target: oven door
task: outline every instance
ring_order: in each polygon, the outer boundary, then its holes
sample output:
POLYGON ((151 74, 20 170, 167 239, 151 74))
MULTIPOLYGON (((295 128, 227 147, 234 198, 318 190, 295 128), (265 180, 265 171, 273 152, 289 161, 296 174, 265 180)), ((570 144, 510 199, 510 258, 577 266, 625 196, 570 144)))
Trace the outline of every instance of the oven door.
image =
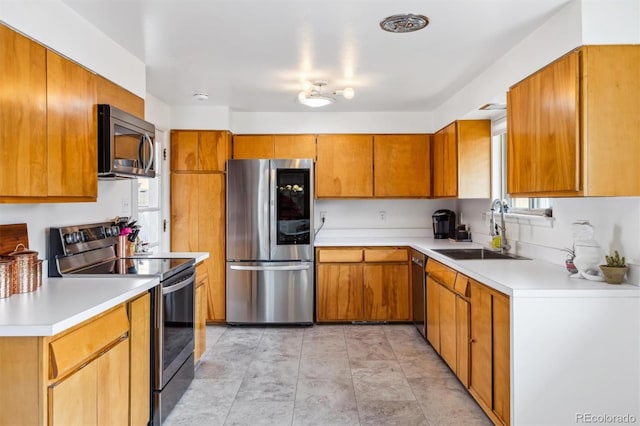
POLYGON ((160 287, 155 291, 154 324, 154 389, 159 390, 163 389, 193 352, 194 348, 194 298, 195 268, 188 269, 167 280, 162 282, 160 287))

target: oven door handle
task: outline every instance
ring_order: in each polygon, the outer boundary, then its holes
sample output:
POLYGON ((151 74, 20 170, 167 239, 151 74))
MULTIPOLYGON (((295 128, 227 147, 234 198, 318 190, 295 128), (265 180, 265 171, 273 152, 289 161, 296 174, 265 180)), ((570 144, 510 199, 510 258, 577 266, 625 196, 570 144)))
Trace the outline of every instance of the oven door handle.
POLYGON ((175 292, 191 284, 195 283, 195 274, 190 277, 189 278, 179 282, 179 283, 166 287, 162 287, 162 294, 165 295, 175 292))
POLYGON ((253 266, 231 265, 230 268, 231 270, 246 271, 293 271, 306 270, 310 269, 310 265, 306 264, 305 265, 271 266, 253 266))

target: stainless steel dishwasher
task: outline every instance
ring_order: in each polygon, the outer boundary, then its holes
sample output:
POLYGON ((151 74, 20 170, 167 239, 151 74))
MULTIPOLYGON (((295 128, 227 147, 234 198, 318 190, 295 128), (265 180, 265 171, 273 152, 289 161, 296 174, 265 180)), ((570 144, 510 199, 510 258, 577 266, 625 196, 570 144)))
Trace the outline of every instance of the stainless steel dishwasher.
POLYGON ((411 277, 413 308, 413 322, 420 334, 424 337, 426 337, 426 283, 425 270, 426 256, 416 250, 412 250, 411 255, 412 264, 411 265, 411 277))

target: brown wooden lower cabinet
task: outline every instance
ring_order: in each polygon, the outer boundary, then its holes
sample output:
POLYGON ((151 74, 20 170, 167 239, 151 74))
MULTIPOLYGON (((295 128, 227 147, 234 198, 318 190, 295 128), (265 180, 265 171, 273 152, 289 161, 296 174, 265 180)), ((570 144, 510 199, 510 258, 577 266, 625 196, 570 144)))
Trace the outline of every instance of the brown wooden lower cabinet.
POLYGON ((510 310, 508 297, 473 280, 470 280, 471 328, 471 368, 470 391, 484 410, 495 423, 509 425, 510 419, 510 328, 509 314, 510 310))
POLYGON ((198 361, 206 349, 206 326, 207 304, 208 271, 204 263, 200 262, 196 267, 195 309, 195 331, 194 354, 194 361, 198 361))
POLYGON ((18 425, 146 425, 149 421, 150 381, 150 296, 146 293, 140 297, 118 306, 55 336, 33 337, 0 337, 0 424, 18 425))
POLYGON ((451 268, 429 258, 426 269, 427 274, 427 340, 464 385, 495 424, 510 424, 510 312, 509 297, 461 274, 451 268))
POLYGON ((319 248, 316 252, 316 314, 318 322, 363 321, 407 321, 411 319, 411 304, 409 282, 408 248, 388 248, 342 247, 340 248, 319 248))

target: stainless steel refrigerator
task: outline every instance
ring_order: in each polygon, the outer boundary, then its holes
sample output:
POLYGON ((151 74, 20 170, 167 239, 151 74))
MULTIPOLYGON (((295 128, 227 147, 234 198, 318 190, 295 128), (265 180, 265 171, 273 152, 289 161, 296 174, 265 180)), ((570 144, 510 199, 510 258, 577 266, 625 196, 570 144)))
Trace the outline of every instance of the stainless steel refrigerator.
POLYGON ((271 323, 313 323, 313 279, 314 275, 313 250, 314 229, 313 224, 313 161, 309 159, 260 160, 231 160, 227 162, 226 293, 227 322, 232 324, 271 323))

